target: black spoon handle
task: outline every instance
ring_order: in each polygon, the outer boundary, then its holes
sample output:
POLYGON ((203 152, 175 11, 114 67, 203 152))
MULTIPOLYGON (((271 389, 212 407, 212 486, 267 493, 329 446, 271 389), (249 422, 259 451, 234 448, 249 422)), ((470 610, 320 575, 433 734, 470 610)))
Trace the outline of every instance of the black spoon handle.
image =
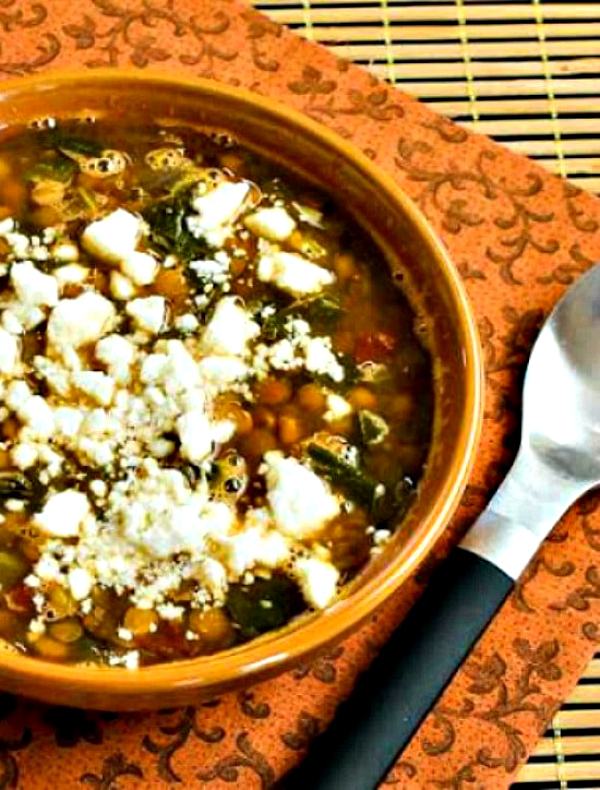
POLYGON ((340 706, 332 723, 325 733, 317 738, 303 762, 279 783, 279 788, 287 790, 373 790, 383 780, 395 761, 512 588, 514 580, 490 562, 465 549, 457 548, 433 575, 423 595, 368 669, 359 679, 350 698, 340 706))

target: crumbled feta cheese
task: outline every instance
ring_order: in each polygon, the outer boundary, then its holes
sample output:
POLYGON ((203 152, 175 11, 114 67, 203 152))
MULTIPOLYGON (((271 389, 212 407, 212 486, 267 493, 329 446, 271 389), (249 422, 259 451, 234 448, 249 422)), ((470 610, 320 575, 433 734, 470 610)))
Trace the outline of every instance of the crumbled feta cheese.
POLYGON ((249 182, 222 182, 206 194, 201 194, 194 197, 191 202, 191 207, 197 214, 186 217, 188 228, 191 233, 198 237, 206 236, 209 232, 225 226, 235 218, 242 208, 250 189, 249 182))
POLYGON ((267 208, 262 208, 244 218, 244 225, 253 233, 274 242, 278 242, 286 240, 292 233, 296 227, 296 222, 287 212, 283 207, 269 207, 267 208))
POLYGON ((11 451, 11 459, 17 468, 24 470, 33 466, 38 461, 38 450, 35 445, 26 442, 22 442, 14 445, 11 451))
POLYGON ((386 543, 390 539, 392 534, 390 530, 384 529, 376 529, 373 534, 373 542, 375 546, 380 546, 386 543))
POLYGON ((300 539, 312 536, 322 530, 324 526, 340 512, 340 504, 338 498, 333 494, 325 481, 292 457, 284 457, 280 451, 272 451, 265 454, 264 459, 266 470, 267 498, 274 517, 277 529, 283 533, 300 539))
POLYGON ((225 562, 229 573, 235 578, 239 578, 249 569, 259 565, 265 568, 274 568, 284 565, 290 557, 290 549, 284 537, 275 531, 265 532, 260 528, 252 527, 229 537, 224 538, 221 543, 226 557, 225 562))
POLYGON ((176 446, 174 442, 166 438, 161 437, 154 440, 149 443, 148 448, 149 452, 156 458, 165 458, 175 452, 176 446))
POLYGON ((184 333, 194 333, 199 327, 199 322, 195 315, 191 313, 187 313, 177 317, 174 322, 175 328, 184 333))
POLYGON ((1 319, 3 328, 12 335, 20 335, 25 331, 22 323, 12 310, 6 308, 2 313, 1 319))
POLYGON ((335 356, 331 348, 331 342, 328 338, 316 337, 311 339, 304 346, 305 356, 306 354, 305 365, 306 369, 310 372, 327 375, 335 382, 341 382, 344 378, 344 369, 335 356))
POLYGON ((84 568, 73 568, 68 574, 68 582, 71 593, 73 597, 76 601, 82 601, 88 597, 93 587, 93 580, 89 573, 84 568))
POLYGON ((51 253, 55 260, 60 262, 69 263, 77 261, 79 257, 79 251, 76 244, 69 242, 62 242, 53 246, 51 253))
POLYGON ((56 581, 60 576, 60 567, 58 562, 54 557, 47 555, 42 555, 34 568, 37 579, 44 581, 56 581))
POLYGON ((312 226, 313 227, 321 229, 323 228, 323 216, 322 212, 312 207, 307 206, 294 202, 292 204, 296 210, 301 221, 312 226))
POLYGON ((81 238, 82 245, 88 253, 108 262, 118 262, 130 255, 135 249, 141 233, 141 221, 128 211, 119 208, 100 220, 93 221, 83 232, 81 238))
POLYGON ((113 398, 115 389, 115 382, 112 377, 100 371, 93 371, 86 370, 73 373, 73 382, 76 388, 101 405, 106 406, 110 404, 113 398))
POLYGON ((132 670, 137 669, 139 665, 139 651, 132 650, 121 656, 117 655, 109 655, 108 662, 110 666, 123 666, 127 669, 132 670))
POLYGON ((10 312, 18 321, 21 325, 23 330, 28 331, 34 329, 45 320, 46 316, 45 312, 40 307, 17 301, 9 303, 8 308, 10 312))
POLYGON ((257 274, 260 281, 272 283, 281 289, 295 296, 300 296, 317 293, 324 287, 334 282, 335 276, 329 271, 297 254, 278 250, 271 250, 261 256, 258 265, 257 274))
POLYGON ((157 606, 157 612, 162 619, 169 620, 180 620, 183 616, 185 612, 184 607, 175 605, 171 603, 165 603, 157 606))
POLYGON ((126 384, 130 379, 130 369, 136 355, 136 348, 130 341, 120 335, 113 334, 106 336, 97 342, 95 349, 95 354, 98 360, 106 365, 111 376, 119 383, 126 384))
POLYGON ((112 271, 110 275, 110 288, 111 294, 117 301, 127 301, 135 295, 136 290, 130 279, 117 271, 112 271))
POLYGON ((71 389, 71 372, 55 362, 43 356, 38 356, 34 357, 33 364, 37 374, 45 380, 52 391, 64 397, 68 397, 71 389))
POLYGON ((154 280, 158 272, 158 263, 152 255, 146 252, 135 251, 126 256, 121 262, 121 269, 124 275, 128 277, 136 285, 143 286, 151 284, 154 280))
POLYGON ((59 407, 53 410, 53 414, 56 432, 60 435, 71 439, 77 436, 84 418, 84 415, 81 410, 70 407, 59 407))
POLYGON ((326 395, 326 401, 327 409, 323 416, 326 421, 332 423, 343 419, 352 413, 352 405, 342 397, 334 393, 331 392, 326 395))
POLYGON ((28 260, 21 263, 15 263, 11 268, 10 281, 20 302, 33 306, 43 306, 54 307, 58 302, 58 284, 55 278, 40 271, 28 260))
POLYGON ((48 340, 57 350, 74 349, 95 341, 112 330, 116 320, 116 312, 114 306, 109 300, 94 292, 88 291, 72 299, 62 299, 53 310, 48 321, 47 334, 48 340))
POLYGON ((190 262, 189 266, 195 273, 200 280, 207 283, 212 283, 216 285, 222 285, 228 280, 229 263, 229 259, 223 260, 216 260, 216 254, 214 259, 204 260, 195 260, 190 262))
POLYGON ((46 632, 46 625, 40 618, 36 618, 29 623, 29 632, 36 635, 40 635, 46 632))
POLYGON ((149 296, 151 297, 138 298, 133 300, 127 304, 126 311, 132 318, 138 328, 152 334, 158 334, 165 323, 166 313, 166 301, 164 297, 160 296, 149 296))
POLYGON ((197 366, 203 378, 208 382, 219 388, 224 388, 238 381, 245 379, 249 374, 249 368, 243 361, 235 357, 229 357, 209 356, 201 360, 197 366))
POLYGON ((78 537, 83 522, 90 512, 89 502, 84 494, 73 489, 68 489, 61 492, 50 495, 40 513, 35 514, 33 518, 34 524, 47 534, 56 537, 63 538, 78 537))
POLYGON ((100 479, 91 480, 89 488, 93 495, 100 498, 106 496, 108 489, 106 482, 100 479))
POLYGON ((13 411, 17 411, 24 402, 32 396, 32 393, 30 388, 26 382, 22 380, 17 380, 15 381, 11 381, 6 390, 4 399, 7 406, 13 411))
POLYGON ((202 409, 194 409, 183 414, 177 419, 176 427, 181 443, 180 451, 183 457, 194 463, 202 460, 210 454, 212 448, 211 433, 211 426, 209 421, 202 409))
POLYGON ((20 346, 19 341, 16 337, 0 327, 0 373, 6 375, 14 375, 18 370, 20 359, 20 346))
POLYGON ((221 356, 243 356, 248 353, 248 343, 259 334, 260 328, 251 318, 241 305, 236 297, 231 296, 222 298, 218 303, 212 316, 203 333, 200 348, 204 354, 221 356))
POLYGON ((72 263, 59 267, 52 272, 52 276, 57 280, 59 288, 62 289, 68 285, 75 285, 83 283, 88 277, 90 273, 90 269, 77 263, 72 263))
POLYGON ((296 560, 294 567, 300 588, 308 604, 318 609, 322 609, 329 605, 335 597, 339 578, 339 572, 332 564, 318 559, 301 557, 296 560))
POLYGON ((49 438, 53 433, 55 428, 53 414, 51 409, 43 397, 35 395, 30 397, 20 404, 16 411, 18 416, 27 426, 32 433, 43 438, 49 438))
POLYGON ((285 326, 285 331, 289 336, 283 338, 272 345, 260 344, 256 346, 252 363, 253 370, 259 378, 268 374, 270 368, 287 371, 296 370, 304 367, 310 372, 329 376, 332 380, 339 382, 343 381, 345 374, 344 369, 337 359, 332 349, 330 337, 311 337, 310 332, 310 326, 306 321, 299 319, 290 319, 285 326))

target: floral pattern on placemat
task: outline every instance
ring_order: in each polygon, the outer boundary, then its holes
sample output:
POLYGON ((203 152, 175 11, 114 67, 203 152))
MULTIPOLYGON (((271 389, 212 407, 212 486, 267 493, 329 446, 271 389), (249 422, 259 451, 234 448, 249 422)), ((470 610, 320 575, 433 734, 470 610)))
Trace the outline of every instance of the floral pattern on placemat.
MULTIPOLYGON (((73 4, 60 0, 0 0, 0 75, 7 77, 67 66, 137 68, 212 78, 274 96, 336 130, 390 172, 414 199, 440 233, 464 279, 476 313, 486 362, 486 414, 478 461, 456 517, 435 552, 406 587, 360 631, 307 666, 299 666, 276 680, 199 705, 151 714, 107 714, 46 707, 0 694, 0 788, 90 787, 105 790, 158 787, 267 788, 304 753, 391 630, 413 602, 431 570, 483 506, 509 466, 518 442, 521 379, 529 350, 541 322, 563 290, 600 256, 600 202, 478 135, 470 134, 360 69, 291 34, 236 0, 88 0, 73 4)), ((558 525, 460 672, 410 744, 385 783, 394 788, 505 788, 580 674, 600 640, 600 497, 588 496, 558 525)))

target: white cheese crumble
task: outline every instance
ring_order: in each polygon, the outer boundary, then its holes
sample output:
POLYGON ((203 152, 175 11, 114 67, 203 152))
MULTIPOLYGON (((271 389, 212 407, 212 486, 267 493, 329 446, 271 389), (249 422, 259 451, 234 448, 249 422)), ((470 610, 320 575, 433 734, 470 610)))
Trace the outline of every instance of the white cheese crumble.
POLYGON ((262 343, 256 346, 252 363, 253 369, 259 378, 268 374, 270 368, 277 370, 288 371, 297 370, 303 367, 309 372, 327 376, 337 383, 344 380, 345 374, 344 369, 332 349, 331 339, 327 337, 312 337, 309 324, 305 320, 292 318, 288 320, 285 326, 286 337, 270 345, 262 343))
POLYGON ((248 343, 259 334, 260 328, 249 316, 236 297, 224 297, 219 301, 211 318, 203 333, 200 348, 205 355, 244 356, 248 353, 248 343))
POLYGON ((131 377, 131 367, 134 361, 136 354, 136 347, 126 338, 120 335, 113 334, 105 337, 98 341, 95 347, 95 352, 96 358, 107 366, 109 374, 119 383, 123 384, 127 384, 131 377))
POLYGON ((335 281, 335 277, 333 273, 297 254, 279 250, 273 249, 263 254, 258 262, 257 273, 259 279, 264 282, 268 282, 293 295, 298 297, 317 293, 335 281))
POLYGON ((186 220, 189 231, 195 236, 206 238, 209 242, 219 246, 231 232, 229 225, 237 217, 245 202, 250 190, 250 184, 245 182, 230 182, 226 181, 220 183, 206 194, 198 194, 191 200, 191 207, 195 213, 188 216, 186 220))
POLYGON ((83 232, 81 239, 82 245, 87 252, 107 262, 117 263, 133 253, 137 245, 141 232, 141 222, 136 216, 125 210, 119 208, 106 216, 89 224, 83 232))
POLYGON ((73 374, 73 382, 76 388, 100 405, 106 406, 110 404, 113 398, 115 390, 115 382, 112 377, 100 371, 89 371, 78 371, 73 374))
MULTIPOLYGON (((34 524, 43 532, 54 537, 65 538, 77 537, 84 521, 91 511, 86 495, 73 489, 68 489, 49 496, 41 512, 34 515, 34 524)), ((40 575, 38 570, 36 575, 40 575)))
POLYGON ((342 397, 330 391, 326 396, 326 401, 327 409, 323 416, 326 421, 332 423, 343 419, 352 413, 352 405, 342 397))
POLYGON ((93 580, 87 571, 81 568, 75 568, 68 572, 68 582, 69 588, 73 597, 76 601, 82 601, 88 597, 93 587, 93 580))
POLYGON ((153 256, 146 252, 134 251, 127 255, 121 262, 121 269, 124 275, 130 279, 135 285, 144 286, 151 284, 154 280, 159 270, 159 266, 157 261, 153 256))
POLYGON ((61 290, 70 285, 82 284, 89 276, 90 272, 89 268, 76 263, 69 263, 69 264, 59 267, 52 272, 52 276, 56 279, 61 290))
POLYGON ((119 301, 126 301, 132 298, 136 293, 136 289, 131 280, 120 272, 116 271, 112 271, 110 275, 110 291, 113 298, 119 301))
POLYGON ((339 580, 339 572, 332 564, 312 557, 308 558, 300 557, 294 563, 295 574, 306 601, 312 606, 318 609, 322 609, 329 605, 335 597, 339 580))
POLYGON ((40 271, 29 260, 21 263, 14 263, 11 268, 10 281, 20 302, 33 306, 43 306, 54 307, 58 302, 58 284, 55 278, 40 271))
POLYGON ((20 355, 20 342, 15 336, 4 329, 0 327, 0 373, 9 376, 15 375, 19 371, 20 355))
POLYGON ((51 312, 48 322, 47 332, 48 342, 58 351, 64 353, 70 349, 77 349, 84 345, 94 342, 112 330, 116 322, 116 311, 114 305, 106 298, 92 291, 88 291, 75 298, 61 300, 51 312))
POLYGON ((136 325, 141 330, 153 334, 158 334, 164 326, 166 318, 166 301, 164 297, 160 296, 148 296, 150 297, 138 298, 127 303, 126 310, 127 314, 131 316, 136 325))
POLYGON ((284 457, 280 451, 272 451, 265 454, 264 459, 265 473, 267 485, 267 499, 273 514, 276 528, 284 534, 298 538, 306 538, 318 534, 327 524, 340 513, 340 501, 332 492, 326 482, 294 458, 284 457))
POLYGON ((267 208, 262 208, 244 218, 244 225, 253 233, 274 242, 278 242, 285 241, 292 233, 296 227, 296 222, 287 212, 283 207, 269 207, 267 208))
POLYGON ((181 443, 181 452, 184 458, 196 463, 201 461, 209 455, 212 449, 211 432, 211 425, 203 409, 193 409, 179 416, 176 423, 176 427, 181 443))

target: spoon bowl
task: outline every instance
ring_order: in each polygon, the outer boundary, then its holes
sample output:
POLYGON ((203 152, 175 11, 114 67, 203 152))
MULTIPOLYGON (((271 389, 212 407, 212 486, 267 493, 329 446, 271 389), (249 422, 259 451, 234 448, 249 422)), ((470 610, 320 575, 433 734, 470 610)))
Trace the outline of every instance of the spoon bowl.
POLYGON ((533 348, 525 381, 523 415, 523 444, 547 464, 581 487, 581 493, 600 482, 600 266, 596 266, 584 275, 562 298, 545 324, 533 348))

